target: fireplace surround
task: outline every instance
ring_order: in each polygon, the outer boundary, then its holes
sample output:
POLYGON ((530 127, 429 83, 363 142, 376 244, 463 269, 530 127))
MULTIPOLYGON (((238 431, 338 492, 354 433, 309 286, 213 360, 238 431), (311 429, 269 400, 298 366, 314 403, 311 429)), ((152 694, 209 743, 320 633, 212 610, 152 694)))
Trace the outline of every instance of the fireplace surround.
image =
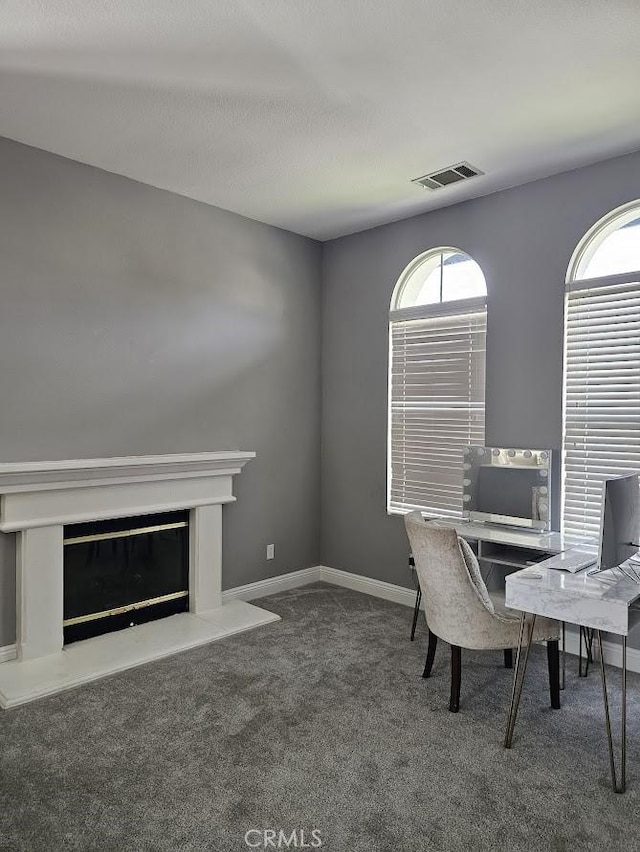
POLYGON ((279 619, 277 615, 239 600, 222 606, 221 574, 222 564, 222 505, 235 501, 232 479, 256 453, 234 451, 228 452, 0 464, 0 531, 17 533, 16 564, 16 660, 0 663, 0 706, 6 708, 151 660, 279 619), (188 509, 189 523, 189 612, 63 647, 64 595, 64 527, 73 524, 188 509))

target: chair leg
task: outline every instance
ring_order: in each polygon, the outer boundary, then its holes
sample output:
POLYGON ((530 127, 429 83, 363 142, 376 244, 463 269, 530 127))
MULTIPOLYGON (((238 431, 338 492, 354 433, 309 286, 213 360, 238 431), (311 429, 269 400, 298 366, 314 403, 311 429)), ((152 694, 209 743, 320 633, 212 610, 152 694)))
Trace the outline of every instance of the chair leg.
POLYGON ((547 641, 547 654, 549 678, 549 682, 551 705, 552 709, 560 709, 560 675, 559 652, 559 644, 557 640, 547 641))
POLYGON ((425 678, 429 678, 431 674, 431 670, 433 665, 437 646, 437 637, 430 629, 428 633, 429 639, 427 655, 425 665, 422 677, 425 678))
POLYGON ((458 712, 460 699, 461 673, 461 647, 452 645, 451 648, 451 688, 449 708, 450 712, 458 712))
POLYGON ((414 641, 415 634, 419 612, 421 600, 421 588, 418 588, 416 595, 411 633, 411 641, 414 641))
POLYGON ((510 648, 504 650, 504 667, 508 669, 513 669, 513 650, 510 648))

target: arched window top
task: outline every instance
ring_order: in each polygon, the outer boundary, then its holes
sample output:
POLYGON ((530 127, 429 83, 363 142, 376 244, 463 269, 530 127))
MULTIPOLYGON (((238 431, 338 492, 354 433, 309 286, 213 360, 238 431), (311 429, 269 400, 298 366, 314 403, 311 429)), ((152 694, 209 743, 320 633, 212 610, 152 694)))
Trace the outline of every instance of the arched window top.
POLYGON ((640 272, 640 199, 614 210, 595 224, 580 242, 570 262, 567 277, 567 283, 583 280, 636 272, 640 272))
POLYGON ((486 297, 486 282, 481 268, 469 255, 453 247, 440 247, 425 252, 414 259, 405 269, 399 279, 394 291, 391 304, 391 311, 456 301, 486 297))

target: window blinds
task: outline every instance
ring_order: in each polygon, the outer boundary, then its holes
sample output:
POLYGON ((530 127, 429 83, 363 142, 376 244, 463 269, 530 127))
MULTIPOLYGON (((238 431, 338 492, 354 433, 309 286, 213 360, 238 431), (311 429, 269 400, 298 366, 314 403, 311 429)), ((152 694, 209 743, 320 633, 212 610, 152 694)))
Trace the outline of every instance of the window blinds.
POLYGON ((586 281, 570 284, 567 296, 565 352, 565 464, 563 521, 565 533, 598 535, 600 527, 602 481, 609 477, 640 470, 640 281, 626 280, 631 276, 616 276, 600 284, 586 281))
POLYGON ((403 513, 417 508, 437 515, 460 516, 462 507, 462 448, 470 444, 484 444, 486 305, 482 299, 482 305, 445 314, 400 320, 392 318, 390 329, 390 375, 389 486, 388 511, 403 513))

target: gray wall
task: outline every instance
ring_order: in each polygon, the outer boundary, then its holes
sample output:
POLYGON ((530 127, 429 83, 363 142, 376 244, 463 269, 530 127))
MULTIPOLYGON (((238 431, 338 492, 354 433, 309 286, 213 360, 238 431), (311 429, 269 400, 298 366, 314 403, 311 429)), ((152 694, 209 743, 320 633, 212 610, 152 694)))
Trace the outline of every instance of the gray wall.
MULTIPOLYGON (((229 449, 256 450, 258 455, 235 481, 239 502, 224 509, 224 588, 321 563, 408 586, 403 521, 385 511, 387 326, 390 295, 403 267, 422 250, 442 244, 459 246, 482 264, 488 283, 487 442, 505 445, 560 446, 563 284, 572 249, 591 224, 611 209, 640 195, 640 154, 630 155, 328 243, 322 248, 316 242, 0 138, 0 396, 0 460, 8 461, 229 449), (320 337, 322 318, 323 397, 320 410, 320 337), (276 560, 265 562, 265 544, 276 543, 276 560)), ((0 536, 0 647, 14 640, 13 536, 0 536)))
POLYGON ((595 221, 615 207, 640 197, 640 152, 465 203, 326 243, 323 248, 323 389, 322 442, 322 525, 321 552, 323 564, 398 584, 410 585, 406 564, 408 548, 401 517, 386 515, 386 462, 388 311, 393 288, 405 265, 421 252, 440 245, 457 246, 478 261, 484 270, 488 288, 486 439, 491 445, 561 447, 563 301, 566 270, 576 244, 595 221))
MULTIPOLYGON (((11 461, 239 449, 258 452, 234 483, 239 502, 224 508, 224 588, 319 563, 319 492, 321 249, 319 243, 141 184, 5 140, 0 140, 0 461, 11 461), (274 542, 277 559, 265 562, 265 545, 274 542)), ((13 536, 0 536, 0 646, 14 641, 13 536)))

